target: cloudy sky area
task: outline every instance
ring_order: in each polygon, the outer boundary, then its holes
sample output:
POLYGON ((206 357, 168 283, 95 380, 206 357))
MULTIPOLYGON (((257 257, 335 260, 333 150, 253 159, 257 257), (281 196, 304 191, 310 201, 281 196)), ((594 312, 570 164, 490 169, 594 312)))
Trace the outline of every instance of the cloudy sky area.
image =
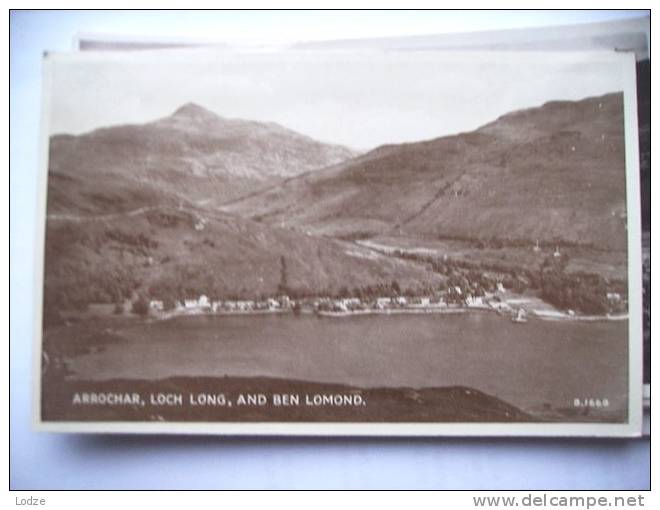
POLYGON ((624 89, 621 55, 608 54, 478 53, 323 53, 297 52, 241 55, 203 50, 176 50, 155 52, 51 55, 50 133, 80 134, 104 126, 151 121, 168 115, 187 102, 194 102, 224 117, 275 122, 316 139, 367 150, 382 144, 421 140, 471 130, 513 110, 540 105, 549 100, 567 99, 574 100, 624 89))

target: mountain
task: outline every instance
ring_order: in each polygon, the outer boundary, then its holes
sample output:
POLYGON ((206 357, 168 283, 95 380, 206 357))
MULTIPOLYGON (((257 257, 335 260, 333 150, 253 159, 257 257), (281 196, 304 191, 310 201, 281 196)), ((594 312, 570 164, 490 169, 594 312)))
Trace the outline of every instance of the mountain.
MULTIPOLYGON (((253 298, 281 293, 331 295, 358 288, 387 286, 426 292, 465 272, 456 265, 437 271, 422 258, 390 256, 348 240, 384 234, 420 246, 419 240, 456 239, 472 241, 496 239, 531 246, 534 241, 576 244, 619 255, 610 258, 625 260, 626 239, 623 104, 621 93, 573 102, 563 101, 510 113, 474 131, 421 142, 383 146, 361 156, 333 164, 332 160, 349 155, 347 149, 328 147, 274 125, 223 119, 195 105, 186 105, 171 116, 149 124, 102 129, 86 135, 52 138, 45 266, 45 314, 84 307, 90 303, 113 303, 140 295, 172 300, 206 294, 214 298, 253 298), (251 194, 216 208, 220 201, 238 193, 239 183, 247 183, 243 191, 251 194), (306 164, 313 167, 325 159, 331 162, 326 167, 303 172, 306 164), (236 164, 225 167, 239 153, 244 155, 236 164), (280 161, 288 159, 300 166, 287 166, 280 161), (287 172, 302 174, 285 178, 287 172)), ((496 254, 499 267, 508 261, 519 270, 521 255, 510 250, 488 255, 486 248, 471 249, 470 260, 476 263, 496 254)), ((542 259, 535 257, 528 271, 536 271, 542 259)), ((612 264, 607 261, 598 263, 609 270, 612 264)))
POLYGON ((198 105, 188 103, 169 116, 143 125, 126 125, 99 129, 79 136, 57 135, 51 137, 49 151, 48 213, 82 212, 87 213, 106 213, 131 210, 142 206, 166 203, 220 203, 273 185, 286 178, 341 162, 354 156, 355 152, 345 147, 321 143, 276 124, 223 118, 198 105))
POLYGON ((269 189, 224 206, 225 211, 265 222, 299 227, 321 235, 355 237, 382 234, 480 240, 495 238, 512 241, 535 241, 575 243, 603 249, 625 249, 626 241, 623 97, 621 92, 577 101, 551 101, 539 107, 509 113, 474 131, 416 143, 383 146, 359 157, 323 170, 297 176, 269 189))

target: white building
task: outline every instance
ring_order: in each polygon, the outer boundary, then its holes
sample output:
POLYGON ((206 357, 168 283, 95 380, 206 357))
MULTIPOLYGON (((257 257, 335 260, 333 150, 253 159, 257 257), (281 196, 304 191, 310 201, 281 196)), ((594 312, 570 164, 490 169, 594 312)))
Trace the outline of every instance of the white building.
POLYGON ((468 295, 465 301, 467 306, 482 306, 483 304, 483 298, 479 296, 476 296, 468 295))
POLYGON ((387 297, 379 297, 378 299, 377 297, 376 303, 379 308, 382 308, 386 306, 391 304, 391 298, 387 297))
POLYGON ((431 298, 429 297, 415 297, 410 300, 410 301, 409 305, 413 307, 427 307, 431 305, 431 298))
POLYGON ((236 304, 236 308, 242 311, 245 311, 254 309, 254 301, 248 300, 244 300, 240 301, 236 301, 235 306, 236 304))

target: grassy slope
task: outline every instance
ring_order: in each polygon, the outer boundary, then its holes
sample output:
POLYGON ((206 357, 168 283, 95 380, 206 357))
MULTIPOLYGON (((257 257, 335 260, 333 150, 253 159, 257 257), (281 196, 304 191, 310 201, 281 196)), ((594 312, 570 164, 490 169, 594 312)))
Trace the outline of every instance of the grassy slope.
POLYGON ((308 236, 303 233, 269 226, 221 214, 160 209, 127 218, 120 217, 101 221, 49 221, 47 234, 45 283, 47 300, 59 308, 72 296, 86 295, 86 302, 113 302, 117 293, 127 297, 133 289, 158 296, 164 289, 180 298, 198 296, 203 292, 213 297, 252 297, 276 294, 285 272, 286 285, 296 290, 334 292, 345 286, 349 288, 398 281, 403 288, 436 283, 442 278, 428 271, 421 265, 377 255, 366 249, 335 240, 308 236), (193 227, 201 218, 206 222, 203 231, 193 227))
POLYGON ((301 225, 320 233, 338 235, 353 233, 380 234, 384 233, 439 237, 520 239, 591 244, 603 249, 625 249, 625 183, 622 94, 611 94, 576 102, 551 102, 540 107, 508 114, 476 131, 424 142, 382 147, 354 160, 331 168, 290 179, 283 184, 227 207, 229 211, 265 221, 301 225))

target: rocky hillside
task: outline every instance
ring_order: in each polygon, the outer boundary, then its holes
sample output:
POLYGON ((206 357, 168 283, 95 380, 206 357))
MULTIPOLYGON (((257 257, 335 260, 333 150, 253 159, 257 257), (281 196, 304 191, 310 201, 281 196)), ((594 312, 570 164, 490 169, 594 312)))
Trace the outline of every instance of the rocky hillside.
POLYGON ((80 136, 62 135, 52 136, 50 146, 48 203, 49 213, 108 213, 128 210, 146 205, 183 202, 216 204, 271 186, 285 178, 331 165, 351 158, 356 153, 344 147, 321 143, 276 124, 223 118, 195 104, 186 104, 169 117, 141 125, 127 125, 100 129, 80 136))

